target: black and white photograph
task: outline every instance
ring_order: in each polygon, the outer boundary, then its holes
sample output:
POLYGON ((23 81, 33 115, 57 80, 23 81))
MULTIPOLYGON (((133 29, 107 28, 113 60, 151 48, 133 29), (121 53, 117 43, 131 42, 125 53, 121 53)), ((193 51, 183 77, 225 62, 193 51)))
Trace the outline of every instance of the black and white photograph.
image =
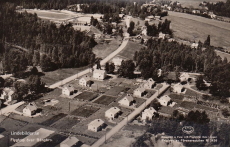
POLYGON ((230 0, 0 0, 0 147, 230 147, 230 0))

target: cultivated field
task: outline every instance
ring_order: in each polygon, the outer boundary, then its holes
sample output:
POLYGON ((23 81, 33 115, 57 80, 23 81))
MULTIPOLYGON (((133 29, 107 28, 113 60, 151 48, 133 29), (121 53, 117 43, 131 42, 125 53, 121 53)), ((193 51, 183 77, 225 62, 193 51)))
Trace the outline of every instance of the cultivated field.
POLYGON ((166 18, 170 20, 171 20, 171 28, 172 28, 174 32, 174 36, 176 39, 180 39, 185 40, 194 41, 198 42, 199 40, 203 42, 205 41, 208 35, 210 35, 211 39, 211 45, 223 47, 229 50, 230 50, 230 23, 214 20, 198 16, 186 14, 184 13, 173 12, 169 11, 169 16, 163 18, 166 19, 166 18))
POLYGON ((82 117, 86 117, 86 118, 93 114, 100 109, 95 107, 89 106, 83 106, 81 107, 80 107, 72 112, 71 111, 71 115, 79 116, 82 117))
POLYGON ((108 95, 104 95, 102 96, 94 102, 100 104, 104 105, 108 105, 117 99, 115 98, 117 97, 106 96, 108 95))

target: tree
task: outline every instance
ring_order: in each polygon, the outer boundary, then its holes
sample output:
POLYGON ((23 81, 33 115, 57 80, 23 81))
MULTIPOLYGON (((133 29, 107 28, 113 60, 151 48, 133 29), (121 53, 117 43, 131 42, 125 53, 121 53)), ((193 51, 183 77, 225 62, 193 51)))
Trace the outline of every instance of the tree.
POLYGON ((160 109, 161 105, 159 101, 155 99, 151 102, 150 106, 152 107, 157 111, 160 109))
POLYGON ((206 47, 210 46, 210 36, 209 34, 206 40, 205 39, 204 46, 206 47))
POLYGON ((31 75, 29 78, 28 85, 29 83, 30 91, 32 91, 33 92, 38 93, 44 90, 45 84, 42 82, 40 77, 36 75, 31 75))
POLYGON ((121 76, 129 78, 133 78, 134 74, 135 66, 132 60, 128 60, 126 61, 122 61, 120 68, 119 67, 118 72, 119 76, 121 76))
POLYGON ((230 116, 230 113, 228 109, 227 108, 223 108, 225 109, 222 109, 222 115, 226 118, 230 116))
POLYGON ((0 78, 0 87, 3 87, 5 82, 5 81, 1 76, 0 78))
POLYGON ((197 89, 202 90, 206 90, 206 86, 204 82, 203 76, 201 75, 197 77, 196 84, 197 89))

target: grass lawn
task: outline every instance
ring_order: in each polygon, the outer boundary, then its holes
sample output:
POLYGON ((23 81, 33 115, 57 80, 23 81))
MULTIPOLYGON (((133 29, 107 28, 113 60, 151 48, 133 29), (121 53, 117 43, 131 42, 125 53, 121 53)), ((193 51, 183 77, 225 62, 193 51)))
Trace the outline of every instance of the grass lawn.
POLYGON ((111 37, 111 41, 108 43, 99 44, 99 42, 93 49, 93 53, 96 54, 97 57, 101 57, 102 59, 106 57, 110 54, 117 49, 122 42, 121 37, 118 36, 116 39, 112 38, 111 37))
MULTIPOLYGON (((180 2, 183 7, 188 7, 188 8, 192 6, 192 7, 197 8, 199 8, 199 4, 204 0, 177 0, 177 2, 180 2)), ((206 0, 206 2, 212 2, 210 3, 215 2, 224 1, 224 2, 227 0, 206 0)))
POLYGON ((79 118, 66 116, 66 117, 63 118, 59 120, 50 126, 52 127, 63 130, 70 129, 79 122, 80 122, 80 119, 79 118))
POLYGON ((169 97, 173 99, 183 100, 184 96, 182 95, 174 94, 170 94, 169 97))
POLYGON ((169 16, 163 18, 163 19, 167 19, 171 21, 171 28, 174 32, 174 37, 179 39, 186 40, 194 41, 198 42, 199 40, 203 42, 205 41, 208 35, 210 35, 211 39, 211 45, 216 46, 220 46, 229 49, 230 43, 230 23, 209 19, 203 17, 192 15, 187 14, 185 13, 181 13, 169 11, 169 16))
POLYGON ((41 77, 42 81, 48 85, 54 84, 54 83, 64 79, 78 73, 78 72, 83 70, 87 68, 88 67, 82 67, 80 68, 66 68, 55 70, 56 71, 45 72, 45 75, 41 77))
POLYGON ((190 96, 196 97, 200 97, 201 95, 202 94, 196 93, 196 92, 189 89, 186 89, 185 95, 190 96))
POLYGON ((123 56, 121 57, 125 57, 129 59, 133 59, 133 57, 136 51, 138 51, 142 48, 144 47, 140 44, 136 42, 133 42, 129 41, 127 45, 118 55, 123 56))
POLYGON ((88 101, 92 101, 94 99, 98 96, 98 94, 90 92, 86 92, 86 91, 82 93, 76 97, 75 98, 88 101))
POLYGON ((95 107, 89 106, 83 106, 81 107, 80 107, 72 112, 71 111, 71 115, 79 116, 84 117, 88 117, 93 114, 100 109, 95 107))
POLYGON ((112 88, 106 92, 105 91, 105 95, 109 95, 114 96, 118 95, 119 93, 124 91, 127 89, 124 87, 116 86, 112 88))
POLYGON ((56 115, 45 121, 41 123, 41 125, 50 126, 51 125, 62 118, 68 115, 66 114, 61 113, 57 115, 56 115))
POLYGON ((29 13, 35 13, 39 16, 37 17, 42 17, 40 18, 45 17, 51 19, 65 19, 70 18, 70 15, 63 13, 54 12, 50 11, 40 10, 27 10, 29 9, 25 10, 29 13))
POLYGON ((116 97, 109 96, 105 95, 102 96, 93 103, 96 103, 106 105, 108 105, 117 99, 116 98, 116 97))

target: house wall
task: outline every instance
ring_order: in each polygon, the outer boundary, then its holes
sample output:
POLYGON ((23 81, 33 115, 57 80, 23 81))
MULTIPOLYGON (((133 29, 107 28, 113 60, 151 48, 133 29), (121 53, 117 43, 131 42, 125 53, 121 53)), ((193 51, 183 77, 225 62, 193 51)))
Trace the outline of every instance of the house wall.
POLYGON ((31 116, 31 111, 29 109, 25 108, 23 110, 23 114, 25 114, 29 116, 31 116))
POLYGON ((79 82, 80 85, 82 86, 86 86, 86 82, 87 83, 84 79, 81 79, 79 82))

